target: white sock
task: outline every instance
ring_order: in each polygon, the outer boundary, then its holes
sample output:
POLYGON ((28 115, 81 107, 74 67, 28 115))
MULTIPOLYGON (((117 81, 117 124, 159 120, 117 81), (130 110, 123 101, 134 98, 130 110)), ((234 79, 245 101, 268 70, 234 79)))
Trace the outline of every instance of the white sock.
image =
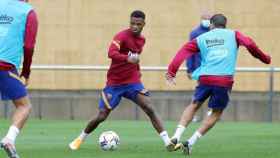
POLYGON ((202 133, 201 135, 197 130, 191 137, 191 138, 188 139, 189 145, 192 146, 195 144, 198 139, 202 137, 202 133))
POLYGON ((85 142, 86 138, 90 135, 88 134, 83 131, 82 131, 79 137, 83 142, 84 140, 85 142))
POLYGON ((185 130, 185 127, 182 125, 178 125, 174 135, 172 138, 176 138, 179 142, 181 137, 181 136, 185 130))
POLYGON ((165 145, 166 146, 170 144, 171 142, 169 137, 167 131, 164 131, 160 133, 160 137, 161 137, 165 145))
POLYGON ((6 136, 4 137, 10 140, 14 143, 15 143, 16 138, 20 132, 20 131, 16 126, 12 125, 12 127, 11 125, 6 136))

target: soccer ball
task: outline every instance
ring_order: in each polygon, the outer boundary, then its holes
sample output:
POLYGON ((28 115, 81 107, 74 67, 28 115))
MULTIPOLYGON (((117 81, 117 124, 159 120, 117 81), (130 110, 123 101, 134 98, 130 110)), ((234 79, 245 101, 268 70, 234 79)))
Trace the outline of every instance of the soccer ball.
POLYGON ((99 140, 99 144, 102 150, 107 151, 112 151, 117 149, 117 148, 120 143, 120 139, 118 135, 113 131, 108 131, 104 132, 100 135, 99 140))

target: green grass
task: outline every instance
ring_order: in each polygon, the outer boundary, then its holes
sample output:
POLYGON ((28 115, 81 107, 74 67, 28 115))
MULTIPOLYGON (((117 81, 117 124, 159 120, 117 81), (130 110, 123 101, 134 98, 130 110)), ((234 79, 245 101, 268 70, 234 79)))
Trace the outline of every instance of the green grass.
MULTIPOLYGON (((161 140, 151 126, 149 122, 139 121, 110 121, 106 122, 90 136, 86 143, 82 145, 80 150, 76 151, 71 151, 66 147, 70 141, 79 134, 86 122, 84 121, 70 121, 30 120, 27 125, 18 138, 17 143, 17 150, 22 158, 184 158, 181 152, 176 152, 170 153, 166 151, 161 140), (117 151, 109 152, 102 151, 97 144, 97 137, 103 130, 115 130, 119 135, 122 142, 117 151)), ((220 122, 205 136, 194 146, 193 151, 192 158, 280 158, 280 124, 250 123, 228 123, 220 122)), ((7 120, 0 120, 0 137, 4 136, 9 125, 7 120)), ((194 124, 187 129, 183 138, 188 138, 194 131, 198 124, 194 124)), ((170 134, 173 134, 176 124, 175 122, 166 122, 165 124, 170 134)), ((3 151, 0 151, 0 158, 6 157, 3 151)))

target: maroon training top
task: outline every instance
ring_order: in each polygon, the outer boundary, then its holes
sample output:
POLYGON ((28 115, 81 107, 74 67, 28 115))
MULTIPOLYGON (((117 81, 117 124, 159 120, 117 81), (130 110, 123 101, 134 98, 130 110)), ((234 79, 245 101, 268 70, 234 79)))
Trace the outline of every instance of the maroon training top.
POLYGON ((128 54, 128 52, 141 54, 143 47, 145 43, 145 38, 141 35, 137 36, 132 33, 130 29, 126 29, 118 33, 113 39, 113 40, 110 45, 108 53, 108 57, 111 58, 111 64, 109 69, 107 73, 107 85, 110 86, 128 84, 135 83, 139 83, 141 82, 140 78, 141 78, 140 68, 139 64, 135 64, 129 63, 127 62, 128 54))

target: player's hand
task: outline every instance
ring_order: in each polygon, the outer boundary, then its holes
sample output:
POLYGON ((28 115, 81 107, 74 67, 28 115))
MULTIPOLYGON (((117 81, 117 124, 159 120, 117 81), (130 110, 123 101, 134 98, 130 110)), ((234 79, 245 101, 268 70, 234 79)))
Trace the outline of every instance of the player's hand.
POLYGON ((176 85, 175 77, 173 77, 168 73, 166 73, 165 76, 167 83, 167 84, 172 85, 176 85))
POLYGON ((271 56, 267 55, 266 56, 265 64, 270 64, 271 62, 271 56))
POLYGON ((21 79, 22 80, 24 85, 27 87, 29 84, 29 79, 22 76, 21 79))
POLYGON ((139 55, 137 53, 133 53, 129 52, 127 62, 135 64, 138 64, 139 62, 139 55))

